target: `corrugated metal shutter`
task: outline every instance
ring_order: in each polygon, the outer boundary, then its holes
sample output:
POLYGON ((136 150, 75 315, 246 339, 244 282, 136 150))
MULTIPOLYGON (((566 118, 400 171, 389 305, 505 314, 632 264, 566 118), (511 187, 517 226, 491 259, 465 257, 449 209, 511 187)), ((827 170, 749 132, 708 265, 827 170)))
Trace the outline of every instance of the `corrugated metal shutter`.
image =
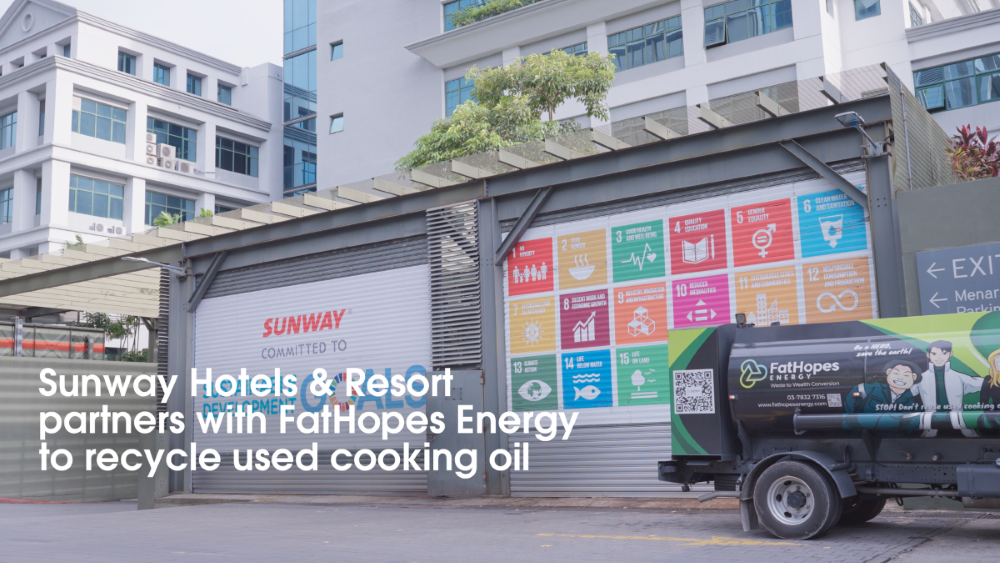
POLYGON ((353 247, 309 255, 220 272, 205 295, 205 299, 235 294, 357 275, 427 263, 427 246, 426 237, 418 236, 376 244, 353 247))
POLYGON ((427 246, 431 277, 432 349, 432 364, 438 369, 476 366, 482 362, 482 317, 480 295, 477 201, 471 201, 450 206, 427 210, 427 246))
MULTIPOLYGON (((819 178, 818 174, 807 168, 795 171, 753 177, 715 185, 703 186, 693 189, 658 194, 596 206, 568 209, 546 214, 541 214, 532 222, 532 227, 537 227, 645 209, 649 207, 678 204, 712 197, 732 194, 780 185, 806 181, 819 178)), ((833 169, 842 175, 866 170, 863 159, 858 159, 830 164, 833 169)), ((504 232, 509 231, 516 222, 517 218, 501 221, 501 227, 504 232)))
MULTIPOLYGON (((515 496, 658 496, 680 492, 679 486, 671 486, 657 480, 657 462, 670 458, 670 426, 666 424, 575 428, 568 440, 555 439, 547 442, 537 440, 534 434, 512 434, 509 443, 529 443, 529 471, 511 471, 511 494, 515 496)), ((702 485, 691 490, 712 490, 711 486, 702 485)))

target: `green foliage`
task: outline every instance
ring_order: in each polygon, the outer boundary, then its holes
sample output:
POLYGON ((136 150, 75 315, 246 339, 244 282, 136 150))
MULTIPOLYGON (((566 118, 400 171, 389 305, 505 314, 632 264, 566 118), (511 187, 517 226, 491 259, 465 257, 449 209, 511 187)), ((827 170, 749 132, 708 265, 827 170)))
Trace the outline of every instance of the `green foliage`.
POLYGON ((396 170, 401 171, 451 159, 510 146, 516 144, 541 139, 579 128, 577 123, 541 122, 528 107, 524 96, 509 96, 504 98, 495 107, 488 107, 469 101, 457 107, 450 119, 439 119, 433 124, 431 132, 420 137, 415 143, 416 149, 396 162, 396 170))
POLYGON ((212 211, 204 208, 200 208, 200 212, 199 217, 202 218, 206 218, 211 217, 214 215, 212 211))
POLYGON ((161 211, 160 215, 155 218, 153 222, 154 226, 159 227, 178 224, 181 223, 181 214, 171 214, 165 211, 161 211))
POLYGON ((76 241, 75 243, 68 243, 70 242, 65 243, 67 248, 71 248, 80 247, 84 245, 85 244, 81 236, 80 235, 76 235, 75 237, 76 241))
POLYGON ((1000 146, 994 138, 990 140, 986 127, 976 127, 973 133, 971 124, 957 128, 958 133, 951 138, 945 152, 951 161, 953 173, 962 181, 968 181, 996 177, 1000 176, 1000 146))
POLYGON ((133 351, 127 351, 118 356, 117 359, 119 361, 130 362, 148 362, 147 355, 148 350, 144 349, 145 350, 133 351))
POLYGON ((485 4, 464 9, 455 13, 450 16, 450 20, 452 25, 457 28, 502 14, 530 4, 538 0, 489 0, 485 4))
POLYGON ((114 319, 109 315, 105 313, 86 313, 86 321, 78 323, 81 326, 97 328, 102 329, 108 338, 125 338, 130 337, 138 332, 138 317, 130 316, 124 316, 118 319, 114 319))
POLYGON ((465 79, 474 81, 473 98, 482 105, 493 106, 510 94, 526 96, 527 107, 538 115, 547 114, 549 121, 553 120, 556 107, 569 100, 576 99, 585 106, 588 116, 605 120, 609 119, 609 111, 605 101, 614 81, 615 67, 610 55, 591 53, 585 56, 570 55, 560 50, 555 50, 549 54, 537 54, 519 58, 511 65, 480 70, 474 66, 468 72, 465 79))
POLYGON ((586 107, 588 116, 606 120, 610 116, 604 100, 613 83, 615 68, 609 56, 595 53, 585 56, 574 56, 557 49, 548 55, 532 55, 522 58, 505 67, 481 70, 473 67, 465 77, 474 82, 472 100, 457 107, 450 119, 437 120, 429 133, 415 141, 415 150, 397 161, 395 168, 399 171, 526 142, 539 140, 579 129, 577 123, 561 123, 554 121, 554 112, 559 105, 571 99, 579 100, 586 107), (547 114, 548 121, 541 121, 542 114, 547 114))

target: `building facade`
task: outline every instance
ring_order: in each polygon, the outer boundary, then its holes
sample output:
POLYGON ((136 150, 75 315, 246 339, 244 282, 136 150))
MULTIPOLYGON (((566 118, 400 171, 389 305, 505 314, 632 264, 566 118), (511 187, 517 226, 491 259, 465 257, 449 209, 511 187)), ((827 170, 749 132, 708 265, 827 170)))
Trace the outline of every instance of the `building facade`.
MULTIPOLYGON (((615 3, 596 0, 545 0, 456 29, 448 17, 460 9, 483 4, 486 0, 386 0, 377 10, 360 0, 319 1, 316 18, 317 110, 318 156, 327 165, 317 175, 320 190, 392 172, 395 161, 411 150, 413 142, 470 96, 472 86, 462 79, 469 68, 510 64, 516 57, 562 49, 575 53, 614 53, 618 72, 608 99, 612 122, 702 103, 735 94, 885 63, 915 92, 945 131, 952 133, 959 124, 985 125, 993 131, 1000 126, 1000 105, 988 105, 1000 95, 1000 76, 995 77, 999 53, 1000 11, 995 0, 784 0, 760 2, 701 0, 623 0, 615 3)), ((581 104, 569 103, 559 109, 556 119, 575 119, 585 127, 602 125, 587 118, 581 104)))
POLYGON ((286 197, 317 191, 317 137, 316 133, 317 77, 316 6, 316 0, 284 0, 284 36, 283 41, 284 83, 282 113, 284 136, 283 175, 283 189, 286 197))
POLYGON ((0 199, 0 256, 13 259, 55 251, 78 239, 89 243, 105 237, 125 237, 148 229, 156 216, 165 211, 186 220, 202 214, 265 202, 281 197, 281 131, 279 127, 282 69, 272 64, 244 68, 49 0, 16 0, 0 20, 0 199))

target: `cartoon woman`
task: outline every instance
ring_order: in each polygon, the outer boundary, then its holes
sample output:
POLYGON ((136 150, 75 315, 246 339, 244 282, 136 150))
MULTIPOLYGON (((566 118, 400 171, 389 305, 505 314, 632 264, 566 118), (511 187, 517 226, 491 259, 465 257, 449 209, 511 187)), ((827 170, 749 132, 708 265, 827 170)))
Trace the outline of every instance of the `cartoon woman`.
POLYGON ((988 355, 989 374, 983 384, 980 394, 980 402, 985 413, 980 416, 980 428, 988 434, 995 434, 1000 432, 1000 417, 997 413, 1000 409, 1000 348, 988 355))

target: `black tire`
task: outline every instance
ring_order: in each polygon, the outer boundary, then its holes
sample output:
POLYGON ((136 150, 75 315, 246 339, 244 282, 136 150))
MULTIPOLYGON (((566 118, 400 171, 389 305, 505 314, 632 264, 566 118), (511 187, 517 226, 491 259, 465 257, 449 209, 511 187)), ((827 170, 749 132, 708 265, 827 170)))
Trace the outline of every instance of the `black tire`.
POLYGON ((810 465, 794 461, 778 462, 765 470, 757 480, 754 489, 754 503, 760 523, 775 536, 784 539, 808 539, 820 535, 836 524, 841 515, 842 502, 833 485, 824 473, 810 465))
POLYGON ((844 501, 843 512, 839 524, 842 525, 858 525, 863 524, 873 519, 881 513, 887 501, 885 496, 874 499, 869 499, 859 500, 857 496, 844 501))

